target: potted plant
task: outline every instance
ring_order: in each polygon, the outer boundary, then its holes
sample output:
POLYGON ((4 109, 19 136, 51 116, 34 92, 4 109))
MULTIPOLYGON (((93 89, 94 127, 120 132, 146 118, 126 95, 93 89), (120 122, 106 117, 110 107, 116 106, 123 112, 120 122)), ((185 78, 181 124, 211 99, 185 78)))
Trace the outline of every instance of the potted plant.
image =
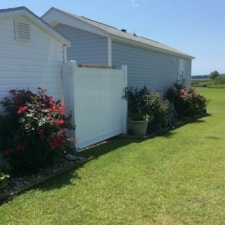
POLYGON ((129 122, 130 128, 135 136, 145 136, 147 132, 148 125, 150 117, 148 114, 142 113, 137 113, 135 114, 131 114, 129 118, 129 122))
POLYGON ((127 99, 128 103, 128 112, 129 126, 132 132, 135 136, 142 136, 146 135, 147 131, 148 123, 150 119, 150 116, 148 112, 147 103, 148 96, 149 92, 147 88, 145 86, 141 89, 133 88, 132 87, 128 88, 126 88, 125 93, 125 98, 127 99))

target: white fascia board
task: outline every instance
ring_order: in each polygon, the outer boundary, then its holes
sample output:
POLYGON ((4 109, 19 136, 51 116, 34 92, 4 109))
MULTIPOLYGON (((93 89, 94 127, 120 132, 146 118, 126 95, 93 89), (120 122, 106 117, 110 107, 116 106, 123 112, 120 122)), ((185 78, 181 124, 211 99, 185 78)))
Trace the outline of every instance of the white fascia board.
POLYGON ((52 9, 42 16, 42 19, 49 24, 54 27, 55 26, 58 24, 63 24, 79 29, 96 34, 101 36, 108 37, 108 35, 105 31, 91 25, 83 21, 69 15, 56 10, 52 9))

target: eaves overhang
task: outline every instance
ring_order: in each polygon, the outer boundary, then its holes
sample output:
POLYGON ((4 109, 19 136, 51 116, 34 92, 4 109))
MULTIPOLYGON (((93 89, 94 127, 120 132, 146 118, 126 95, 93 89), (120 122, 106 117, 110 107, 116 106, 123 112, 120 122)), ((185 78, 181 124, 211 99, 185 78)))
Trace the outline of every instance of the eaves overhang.
POLYGON ((131 39, 127 38, 123 38, 123 37, 112 34, 109 34, 109 36, 113 42, 114 41, 119 42, 125 44, 136 47, 141 48, 158 52, 171 55, 188 59, 192 59, 196 58, 192 56, 182 52, 175 49, 173 50, 172 48, 165 45, 164 44, 164 48, 161 47, 162 44, 160 42, 160 46, 158 46, 157 41, 155 45, 152 45, 138 41, 131 39))

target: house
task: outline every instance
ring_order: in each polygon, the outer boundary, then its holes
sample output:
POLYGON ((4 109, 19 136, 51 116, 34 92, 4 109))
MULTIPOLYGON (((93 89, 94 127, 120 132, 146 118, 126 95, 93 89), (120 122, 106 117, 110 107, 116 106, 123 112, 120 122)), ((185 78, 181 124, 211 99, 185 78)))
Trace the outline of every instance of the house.
POLYGON ((70 136, 77 140, 76 145, 78 149, 98 142, 117 135, 126 132, 127 110, 127 105, 126 100, 121 98, 123 92, 127 84, 127 67, 120 65, 120 69, 111 69, 107 67, 101 68, 78 68, 75 62, 67 62, 67 49, 70 45, 70 41, 59 33, 43 20, 24 7, 18 8, 0 10, 0 28, 1 32, 0 37, 0 100, 8 95, 10 89, 25 89, 30 88, 35 91, 40 87, 46 88, 51 96, 56 100, 62 98, 67 107, 67 112, 72 112, 72 123, 76 124, 76 130, 71 132, 70 136), (90 116, 90 111, 95 115, 94 118, 90 116))
POLYGON ((41 17, 43 19, 58 31, 67 37, 71 42, 71 47, 68 51, 68 60, 76 60, 78 64, 92 64, 112 66, 116 68, 122 65, 127 65, 128 69, 128 86, 139 87, 143 87, 144 84, 152 90, 164 91, 172 82, 178 81, 182 82, 185 86, 189 87, 191 82, 191 66, 193 57, 187 54, 163 44, 137 35, 129 33, 124 29, 118 29, 90 19, 65 12, 55 8, 52 8, 41 17))
POLYGON ((24 7, 17 7, 19 8, 4 9, 0 11, 0 28, 1 32, 0 39, 0 98, 5 97, 10 89, 25 89, 30 88, 35 91, 39 87, 48 88, 48 94, 57 99, 62 97, 61 67, 63 63, 67 61, 67 47, 70 46, 70 42, 40 18, 38 17, 28 9, 24 7))

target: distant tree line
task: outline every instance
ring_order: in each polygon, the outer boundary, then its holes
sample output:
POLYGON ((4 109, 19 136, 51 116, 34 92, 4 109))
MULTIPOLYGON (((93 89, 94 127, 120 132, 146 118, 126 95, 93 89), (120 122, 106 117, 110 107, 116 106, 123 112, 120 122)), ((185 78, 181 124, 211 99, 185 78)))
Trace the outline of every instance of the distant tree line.
POLYGON ((193 75, 192 78, 194 80, 208 80, 209 79, 209 75, 193 75))
POLYGON ((221 74, 216 70, 212 71, 210 74, 206 75, 196 75, 192 76, 192 79, 195 80, 209 80, 207 79, 212 80, 224 80, 225 82, 225 74, 221 74))
POLYGON ((209 78, 212 80, 213 80, 217 79, 220 75, 218 71, 216 70, 214 71, 213 71, 209 74, 209 78))
POLYGON ((217 79, 221 80, 225 80, 225 74, 221 74, 216 70, 214 71, 212 71, 209 75, 209 79, 214 80, 219 80, 217 79))

